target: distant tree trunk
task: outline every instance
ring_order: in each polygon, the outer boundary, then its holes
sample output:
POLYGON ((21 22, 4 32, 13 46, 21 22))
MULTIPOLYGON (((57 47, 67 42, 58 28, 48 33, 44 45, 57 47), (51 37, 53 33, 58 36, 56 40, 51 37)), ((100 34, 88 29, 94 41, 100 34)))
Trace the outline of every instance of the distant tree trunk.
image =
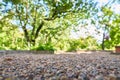
POLYGON ((105 50, 104 40, 105 36, 105 33, 103 33, 102 45, 102 50, 105 50))

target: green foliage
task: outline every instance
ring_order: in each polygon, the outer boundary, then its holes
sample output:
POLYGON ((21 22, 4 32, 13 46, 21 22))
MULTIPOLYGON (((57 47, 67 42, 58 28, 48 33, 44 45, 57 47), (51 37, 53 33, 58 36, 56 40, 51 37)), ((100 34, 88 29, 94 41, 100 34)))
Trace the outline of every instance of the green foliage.
POLYGON ((7 3, 11 2, 16 5, 17 4, 19 4, 26 1, 22 0, 2 0, 7 3))
POLYGON ((114 14, 110 7, 105 7, 105 6, 100 9, 102 11, 103 15, 101 16, 97 16, 97 19, 93 20, 93 18, 96 17, 98 10, 96 6, 98 4, 93 1, 95 0, 41 0, 2 0, 5 2, 4 4, 0 3, 1 8, 0 13, 0 49, 9 49, 16 50, 20 49, 45 50, 53 50, 51 51, 58 50, 74 51, 82 49, 92 50, 95 49, 100 49, 100 47, 98 43, 97 43, 95 39, 89 36, 87 38, 71 39, 70 38, 70 33, 72 29, 78 29, 78 25, 81 24, 85 26, 89 25, 86 21, 87 19, 91 20, 91 23, 95 24, 96 21, 99 24, 100 28, 105 29, 110 33, 110 38, 109 40, 105 40, 105 46, 108 50, 116 45, 120 45, 120 38, 119 40, 120 34, 120 22, 120 15, 114 14), (7 10, 8 3, 13 5, 11 5, 7 10))
POLYGON ((0 50, 4 50, 6 49, 2 46, 0 46, 0 50))
POLYGON ((109 44, 108 45, 112 47, 119 45, 120 45, 120 33, 119 35, 120 31, 120 27, 118 26, 120 26, 119 22, 116 21, 120 20, 120 18, 115 18, 117 19, 113 20, 113 23, 110 27, 110 37, 109 44))
POLYGON ((84 49, 91 50, 96 50, 101 48, 99 46, 95 39, 91 37, 88 37, 86 38, 72 39, 66 39, 62 40, 61 38, 61 41, 57 42, 57 45, 56 43, 55 47, 57 50, 72 51, 75 51, 84 49))
POLYGON ((119 25, 120 18, 120 14, 115 14, 113 10, 112 11, 111 7, 102 7, 102 9, 103 15, 101 16, 102 18, 100 22, 100 26, 103 28, 104 28, 105 31, 106 29, 109 34, 110 39, 109 37, 109 39, 105 39, 104 44, 105 48, 108 49, 113 49, 115 46, 120 45, 120 38, 119 40, 120 34, 119 35, 120 31, 120 26, 119 28, 120 24, 119 25), (104 26, 105 27, 102 26, 103 24, 104 26))
POLYGON ((13 49, 11 50, 25 49, 26 47, 25 40, 22 33, 21 33, 16 25, 10 23, 8 19, 9 18, 5 19, 7 18, 1 20, 1 22, 0 29, 1 27, 0 32, 0 49, 5 50, 10 50, 13 49))
POLYGON ((55 51, 55 50, 54 46, 50 43, 45 43, 47 44, 40 44, 36 47, 33 47, 32 50, 46 50, 51 51, 55 51))

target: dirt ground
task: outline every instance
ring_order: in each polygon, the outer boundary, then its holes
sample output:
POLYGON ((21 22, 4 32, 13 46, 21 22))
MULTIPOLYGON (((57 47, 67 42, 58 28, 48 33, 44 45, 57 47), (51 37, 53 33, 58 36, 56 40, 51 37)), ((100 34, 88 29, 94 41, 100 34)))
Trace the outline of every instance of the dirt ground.
POLYGON ((109 51, 86 51, 82 52, 78 51, 80 52, 60 52, 57 54, 33 54, 33 52, 15 52, 13 53, 9 52, 9 55, 6 51, 5 55, 4 52, 3 53, 4 55, 0 56, 0 80, 120 80, 120 55, 111 54, 111 52, 109 51))

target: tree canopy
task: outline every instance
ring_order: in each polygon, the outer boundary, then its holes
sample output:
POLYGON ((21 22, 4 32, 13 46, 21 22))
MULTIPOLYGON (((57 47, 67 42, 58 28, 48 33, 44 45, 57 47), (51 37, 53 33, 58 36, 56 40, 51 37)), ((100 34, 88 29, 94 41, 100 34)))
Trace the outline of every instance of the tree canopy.
POLYGON ((34 49, 39 48, 44 49, 44 50, 49 48, 54 49, 54 48, 59 49, 69 50, 73 48, 74 46, 75 50, 85 48, 94 49, 100 49, 100 45, 94 37, 89 37, 89 36, 85 38, 86 41, 93 40, 90 42, 94 41, 94 43, 93 48, 92 48, 91 43, 84 42, 84 45, 83 43, 84 39, 80 38, 78 40, 70 38, 70 34, 73 29, 75 32, 79 30, 77 26, 81 24, 84 27, 88 25, 88 23, 95 26, 97 25, 100 28, 106 29, 107 33, 111 34, 110 35, 110 40, 104 40, 104 46, 109 49, 116 45, 116 44, 119 44, 119 33, 118 35, 119 27, 119 14, 115 14, 110 5, 114 4, 115 3, 119 3, 113 1, 101 7, 98 7, 98 2, 94 0, 2 0, 0 3, 0 30, 1 28, 0 37, 1 38, 0 47, 2 49, 34 49), (101 11, 102 15, 98 15, 101 11), (75 45, 79 45, 76 48, 75 45), (111 43, 111 45, 108 44, 111 43), (117 43, 116 42, 117 39, 117 43))

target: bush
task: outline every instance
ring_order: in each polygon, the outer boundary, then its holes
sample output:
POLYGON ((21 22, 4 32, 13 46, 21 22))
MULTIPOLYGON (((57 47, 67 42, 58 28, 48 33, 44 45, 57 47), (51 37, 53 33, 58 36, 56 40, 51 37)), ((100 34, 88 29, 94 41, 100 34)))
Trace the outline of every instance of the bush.
POLYGON ((51 45, 53 44, 47 43, 45 44, 41 44, 38 46, 31 49, 34 50, 43 50, 54 51, 56 49, 51 45))
POLYGON ((4 50, 6 49, 0 46, 0 50, 4 50))

